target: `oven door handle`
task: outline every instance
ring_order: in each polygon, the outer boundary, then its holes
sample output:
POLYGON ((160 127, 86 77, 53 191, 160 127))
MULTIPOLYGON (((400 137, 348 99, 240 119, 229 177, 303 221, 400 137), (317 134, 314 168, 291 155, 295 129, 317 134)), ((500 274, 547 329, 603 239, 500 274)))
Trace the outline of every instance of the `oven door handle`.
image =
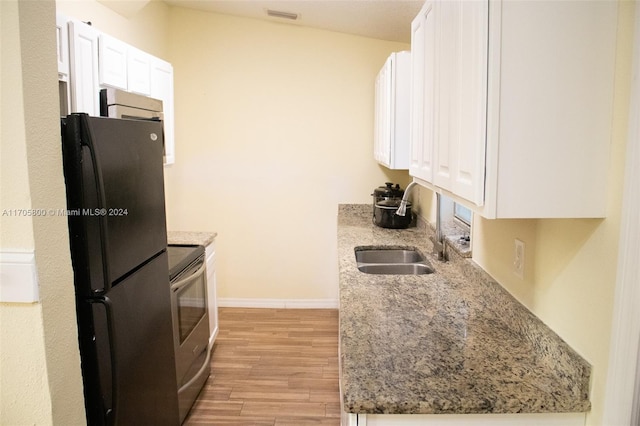
POLYGON ((210 376, 210 371, 211 351, 208 347, 204 349, 207 353, 206 358, 199 370, 191 379, 180 388, 178 392, 179 394, 189 388, 202 377, 203 374, 208 371, 207 376, 210 376))
POLYGON ((203 275, 206 267, 204 260, 202 260, 202 263, 198 270, 191 275, 181 280, 174 283, 170 285, 171 291, 175 292, 189 284, 196 279, 203 275))

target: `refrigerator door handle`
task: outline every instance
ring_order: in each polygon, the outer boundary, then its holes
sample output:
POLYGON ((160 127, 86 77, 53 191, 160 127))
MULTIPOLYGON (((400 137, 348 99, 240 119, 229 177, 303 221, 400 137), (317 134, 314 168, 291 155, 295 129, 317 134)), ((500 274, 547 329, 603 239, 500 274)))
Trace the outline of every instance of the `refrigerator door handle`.
POLYGON ((93 140, 89 132, 89 122, 87 114, 81 114, 82 125, 80 126, 82 130, 82 140, 89 149, 91 156, 94 180, 98 201, 98 208, 106 214, 99 214, 100 241, 103 260, 102 264, 104 285, 103 289, 97 289, 93 290, 96 295, 104 294, 110 290, 112 286, 109 271, 109 259, 108 240, 107 210, 101 164, 94 145, 93 140))
POLYGON ((111 391, 111 407, 105 407, 104 416, 107 424, 113 424, 113 419, 115 419, 115 413, 117 408, 118 384, 118 377, 117 372, 118 368, 117 364, 115 336, 113 320, 111 300, 106 296, 90 300, 90 303, 95 303, 103 305, 105 309, 109 350, 109 355, 111 366, 111 382, 109 387, 111 391))

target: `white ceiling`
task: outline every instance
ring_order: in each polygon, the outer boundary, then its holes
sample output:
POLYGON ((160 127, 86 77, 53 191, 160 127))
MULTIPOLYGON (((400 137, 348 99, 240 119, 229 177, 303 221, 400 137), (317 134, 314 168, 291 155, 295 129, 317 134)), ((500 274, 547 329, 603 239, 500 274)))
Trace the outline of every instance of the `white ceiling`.
POLYGON ((424 0, 340 0, 291 0, 269 1, 245 0, 163 0, 170 5, 217 13, 292 24, 369 37, 378 39, 410 43, 410 28, 412 19, 417 15, 424 0), (270 17, 266 13, 267 9, 299 14, 298 20, 292 21, 287 19, 270 17))

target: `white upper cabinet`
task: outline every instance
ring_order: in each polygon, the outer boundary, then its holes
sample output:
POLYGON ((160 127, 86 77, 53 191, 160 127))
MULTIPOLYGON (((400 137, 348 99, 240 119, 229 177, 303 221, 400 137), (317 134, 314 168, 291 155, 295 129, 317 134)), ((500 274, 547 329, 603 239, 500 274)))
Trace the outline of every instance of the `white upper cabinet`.
POLYGON ((68 22, 67 18, 57 13, 56 18, 56 45, 58 69, 58 79, 62 81, 68 81, 69 75, 69 57, 68 26, 68 22))
POLYGON ((150 55, 133 47, 129 47, 128 78, 129 86, 129 91, 143 95, 151 96, 151 62, 155 59, 150 55))
POLYGON ((375 89, 374 145, 374 158, 381 164, 391 169, 408 169, 410 157, 409 146, 409 123, 410 69, 410 52, 399 52, 391 54, 380 71, 376 78, 375 89))
POLYGON ((70 81, 71 103, 71 112, 83 112, 95 116, 99 115, 99 87, 98 54, 98 44, 99 32, 90 26, 78 21, 71 20, 68 25, 69 35, 70 81))
POLYGON ((433 129, 434 109, 434 77, 435 37, 434 2, 430 0, 426 2, 419 14, 412 22, 411 33, 411 61, 410 126, 410 174, 431 183, 433 179, 433 145, 434 133, 433 129))
POLYGON ((605 216, 609 149, 612 125, 613 91, 617 20, 617 2, 577 2, 429 0, 414 21, 412 45, 412 160, 410 172, 419 183, 446 194, 487 218, 569 218, 605 216))
POLYGON ((128 66, 127 59, 128 45, 125 43, 106 34, 100 34, 99 39, 99 80, 101 86, 107 86, 127 90, 128 80, 128 66))
POLYGON ((107 87, 115 88, 155 98, 163 101, 163 118, 165 145, 165 164, 171 164, 175 162, 174 145, 174 99, 173 68, 171 64, 104 33, 82 22, 74 20, 58 14, 56 19, 58 67, 59 80, 69 83, 71 112, 83 112, 93 116, 100 116, 100 89, 107 87))
POLYGON ((447 0, 435 3, 436 13, 440 18, 436 23, 435 47, 436 67, 434 76, 436 109, 434 124, 435 143, 433 152, 434 160, 434 184, 478 205, 482 205, 484 201, 484 184, 486 121, 487 77, 488 1, 447 0))
POLYGON ((150 96, 163 101, 164 128, 165 144, 165 164, 172 164, 175 162, 174 143, 174 107, 173 74, 173 69, 172 64, 154 57, 151 63, 150 96))

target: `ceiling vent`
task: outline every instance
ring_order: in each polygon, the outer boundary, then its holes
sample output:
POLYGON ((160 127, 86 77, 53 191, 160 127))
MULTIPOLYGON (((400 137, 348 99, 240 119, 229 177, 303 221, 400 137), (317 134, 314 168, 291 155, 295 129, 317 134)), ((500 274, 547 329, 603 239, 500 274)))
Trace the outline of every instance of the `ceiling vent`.
POLYGON ((287 12, 268 9, 267 8, 266 12, 268 16, 273 17, 291 20, 295 20, 299 19, 299 15, 300 14, 287 12))

